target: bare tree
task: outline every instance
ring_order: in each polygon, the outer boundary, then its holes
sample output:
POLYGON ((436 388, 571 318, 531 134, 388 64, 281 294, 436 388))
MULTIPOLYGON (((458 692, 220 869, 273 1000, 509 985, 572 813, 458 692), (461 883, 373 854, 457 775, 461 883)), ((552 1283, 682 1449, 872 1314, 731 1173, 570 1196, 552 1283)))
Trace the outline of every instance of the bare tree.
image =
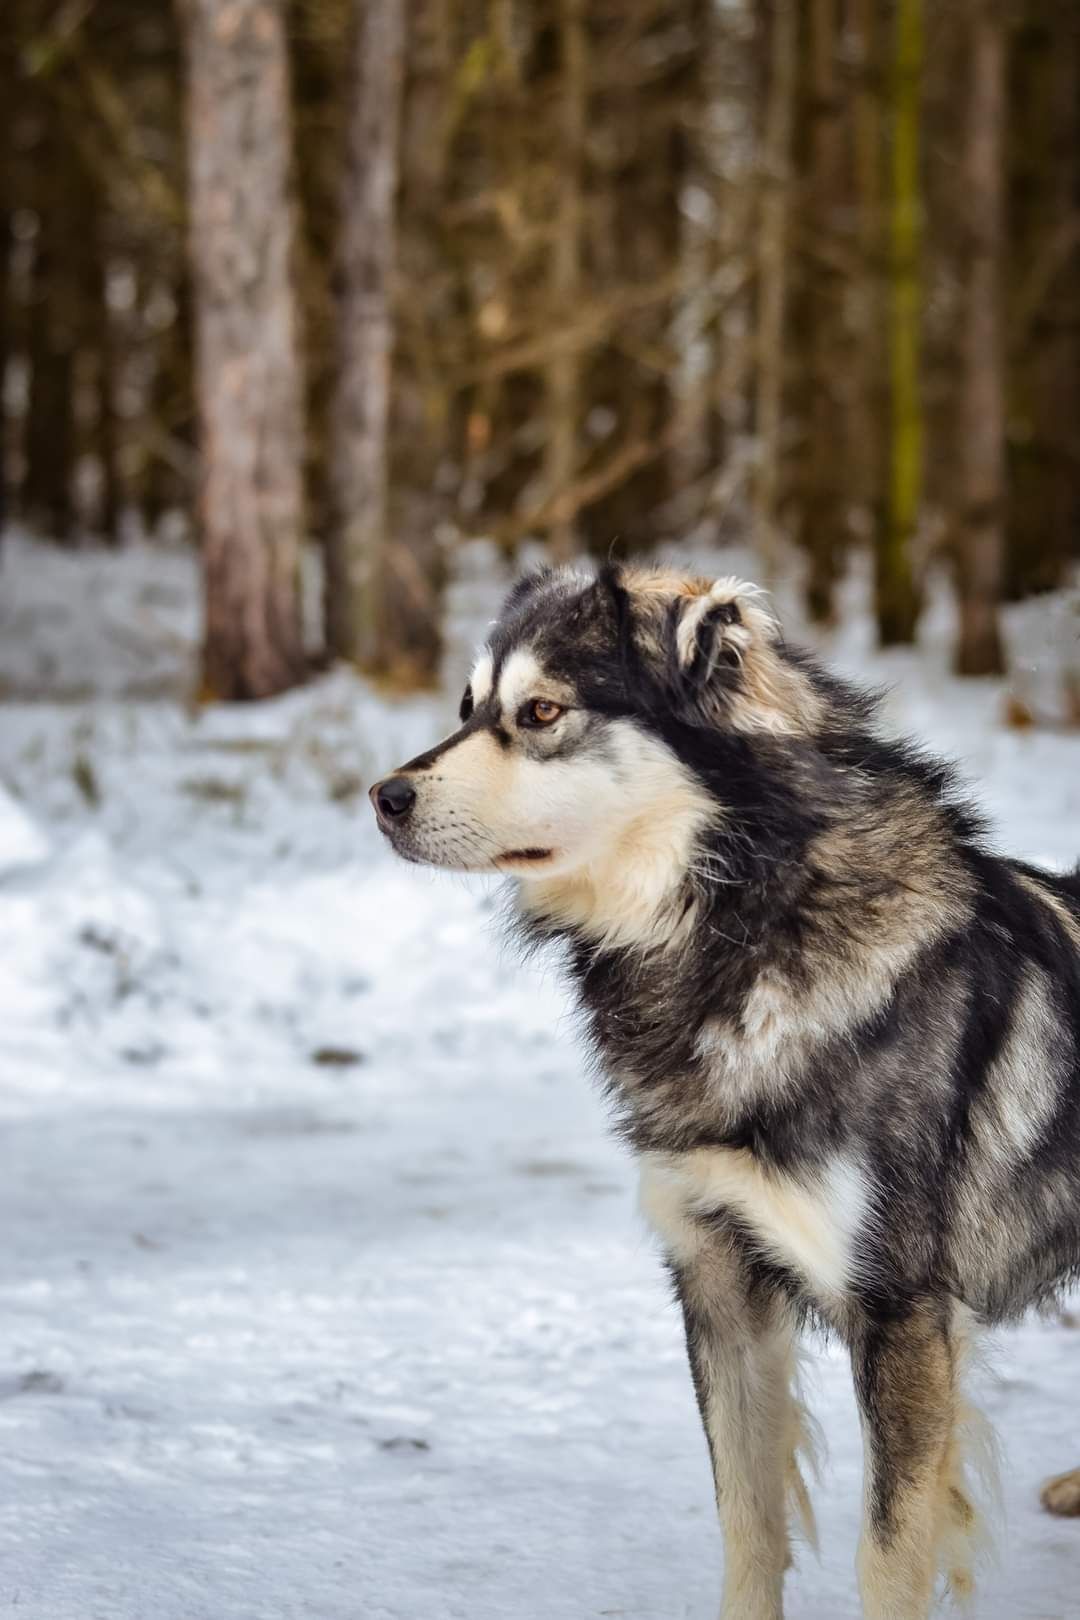
POLYGON ((400 135, 399 215, 396 248, 402 295, 395 302, 394 390, 391 416, 388 530, 383 549, 379 672, 400 688, 431 686, 438 678, 442 648, 442 593, 445 580, 445 555, 439 532, 446 506, 445 478, 454 405, 453 372, 442 347, 460 328, 460 270, 454 250, 455 235, 446 218, 454 121, 460 110, 456 95, 456 0, 411 0, 404 14, 406 71, 400 135))
POLYGON ((889 434, 888 517, 880 529, 876 568, 876 608, 881 642, 886 645, 913 640, 920 604, 912 557, 923 489, 923 422, 920 371, 922 303, 921 251, 922 199, 920 180, 920 136, 924 49, 923 0, 897 0, 894 24, 893 58, 890 91, 892 134, 890 174, 889 353, 889 434))
POLYGON ((403 0, 355 0, 349 58, 348 115, 337 268, 338 312, 338 369, 331 413, 330 478, 330 524, 326 554, 326 619, 328 647, 336 655, 374 670, 385 664, 383 607, 389 584, 386 566, 390 366, 393 342, 392 280, 395 257, 395 197, 398 180, 404 37, 403 0))
POLYGON ((778 539, 777 524, 780 478, 788 253, 791 155, 797 59, 797 13, 795 0, 776 0, 772 10, 768 84, 762 155, 762 189, 758 255, 758 351, 756 408, 759 455, 753 494, 754 525, 757 542, 763 553, 767 578, 773 579, 777 568, 778 539))
POLYGON ((83 244, 78 230, 71 234, 71 218, 82 195, 74 153, 65 146, 59 131, 45 120, 41 99, 28 97, 35 120, 34 160, 45 173, 39 193, 30 282, 26 343, 29 366, 29 395, 24 441, 25 471, 21 495, 22 512, 34 526, 54 540, 71 540, 76 534, 74 479, 76 451, 75 366, 80 309, 79 260, 83 244))
POLYGON ((968 0, 970 20, 969 84, 964 172, 968 233, 963 370, 961 453, 961 500, 956 539, 960 626, 955 661, 958 674, 979 675, 999 672, 1004 667, 997 619, 1003 580, 1005 410, 1000 258, 1003 242, 1005 83, 1005 42, 1000 0, 968 0))
POLYGON ((305 671, 299 612, 298 576, 302 519, 302 393, 291 260, 293 229, 290 195, 290 108, 284 26, 279 0, 178 0, 186 40, 188 169, 196 341, 196 393, 202 456, 200 502, 206 620, 203 651, 203 692, 228 700, 265 697, 299 682, 305 671))
POLYGON ((1075 426, 1080 410, 1080 218, 1075 202, 1080 195, 1080 19, 1071 0, 1018 0, 1011 13, 1016 25, 1009 44, 1007 296, 1008 446, 1007 537, 1007 595, 1014 598, 1059 585, 1080 533, 1080 463, 1075 444, 1075 426))
MULTIPOLYGON (((587 48, 584 0, 558 0, 558 32, 561 54, 561 102, 559 119, 560 167, 557 215, 550 264, 550 286, 553 314, 573 310, 580 295, 582 236, 582 169, 587 101, 587 48)), ((547 374, 547 441, 545 461, 545 481, 550 498, 556 499, 571 486, 576 469, 579 416, 579 356, 570 349, 555 349, 547 374)), ((550 529, 549 545, 556 560, 569 561, 578 547, 573 516, 558 516, 550 529)))
POLYGON ((852 494, 859 505, 873 556, 882 552, 886 520, 885 478, 889 423, 888 364, 886 343, 884 135, 882 63, 884 36, 878 0, 851 0, 849 23, 856 70, 852 111, 855 187, 857 206, 857 272, 853 303, 857 344, 853 358, 855 378, 855 407, 852 425, 852 494))
POLYGON ((845 451, 848 426, 845 392, 852 369, 846 350, 845 320, 847 245, 847 155, 845 105, 839 80, 840 19, 837 0, 813 0, 809 7, 807 63, 809 98, 806 204, 806 343, 809 365, 803 499, 803 543, 808 559, 807 604, 812 619, 828 623, 834 614, 834 590, 846 550, 850 493, 845 451))
POLYGON ((5 385, 12 348, 12 267, 14 196, 11 130, 11 110, 14 104, 17 82, 16 66, 17 42, 15 19, 10 10, 6 8, 0 19, 0 95, 9 112, 0 126, 0 534, 7 518, 7 405, 5 385))

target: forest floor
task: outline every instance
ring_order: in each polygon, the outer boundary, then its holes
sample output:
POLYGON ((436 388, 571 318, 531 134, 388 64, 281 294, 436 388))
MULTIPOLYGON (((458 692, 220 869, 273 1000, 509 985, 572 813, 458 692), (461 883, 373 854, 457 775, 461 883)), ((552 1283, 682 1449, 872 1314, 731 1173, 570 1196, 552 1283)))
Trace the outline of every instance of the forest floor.
MULTIPOLYGON (((0 559, 0 1097, 5 1147, 0 1199, 0 1610, 31 1620, 535 1620, 713 1620, 721 1553, 677 1315, 637 1212, 631 1166, 607 1134, 558 986, 541 965, 520 966, 499 944, 492 887, 394 864, 373 830, 364 785, 449 727, 465 647, 491 612, 482 556, 456 586, 451 690, 435 698, 390 704, 342 672, 260 708, 189 712, 180 700, 197 629, 192 568, 184 554, 61 555, 11 539, 0 559)), ((1036 1505, 1041 1478, 1080 1461, 1080 1331, 1043 1319, 998 1338, 978 1390, 1002 1437, 1006 1531, 976 1610, 980 1620, 1075 1620, 1080 1608, 1080 1522, 1053 1522, 1036 1505)), ((1063 866, 1080 854, 1080 741, 1003 728, 998 682, 953 683, 943 671, 944 606, 919 652, 873 659, 868 622, 856 602, 829 650, 842 666, 894 683, 887 716, 961 759, 1007 850, 1063 866)), ((802 1553, 789 1585, 792 1620, 849 1620, 857 1614, 853 1570, 861 1456, 847 1368, 836 1352, 814 1349, 810 1397, 830 1452, 817 1500, 823 1556, 802 1553)))

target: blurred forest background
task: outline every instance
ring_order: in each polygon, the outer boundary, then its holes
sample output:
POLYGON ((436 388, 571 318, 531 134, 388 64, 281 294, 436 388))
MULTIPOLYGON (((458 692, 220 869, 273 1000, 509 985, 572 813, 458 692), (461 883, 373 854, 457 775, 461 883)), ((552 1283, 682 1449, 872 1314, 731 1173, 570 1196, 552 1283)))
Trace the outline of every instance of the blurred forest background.
POLYGON ((171 0, 5 0, 0 10, 0 366, 3 382, 3 502, 7 518, 64 546, 186 539, 201 548, 205 589, 203 696, 250 699, 286 689, 327 659, 345 658, 399 689, 431 684, 439 666, 443 589, 458 538, 486 534, 509 554, 530 538, 558 557, 638 553, 676 537, 753 538, 766 579, 797 558, 811 617, 828 624, 849 558, 872 556, 880 643, 911 641, 931 569, 951 569, 960 606, 954 664, 961 674, 1001 670, 1000 605, 1066 584, 1080 559, 1080 9, 1075 0, 171 0), (305 626, 298 581, 308 547, 322 555, 322 622, 305 626))

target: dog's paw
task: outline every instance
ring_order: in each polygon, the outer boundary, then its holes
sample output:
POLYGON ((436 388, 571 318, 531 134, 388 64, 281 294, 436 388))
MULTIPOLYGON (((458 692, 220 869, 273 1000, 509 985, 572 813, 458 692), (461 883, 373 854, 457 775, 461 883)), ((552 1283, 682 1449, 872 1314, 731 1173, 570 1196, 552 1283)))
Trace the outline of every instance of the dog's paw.
POLYGON ((1080 1516, 1080 1468, 1050 1479, 1041 1490, 1040 1497, 1043 1506, 1047 1511, 1060 1516, 1080 1516))

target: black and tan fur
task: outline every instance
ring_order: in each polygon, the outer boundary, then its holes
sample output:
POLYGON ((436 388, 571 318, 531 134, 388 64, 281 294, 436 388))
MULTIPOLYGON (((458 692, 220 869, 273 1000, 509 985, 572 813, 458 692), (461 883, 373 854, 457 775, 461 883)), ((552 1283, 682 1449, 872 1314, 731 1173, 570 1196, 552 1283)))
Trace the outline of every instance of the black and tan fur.
POLYGON ((467 870, 503 870, 516 878, 519 923, 529 940, 559 942, 622 1133, 641 1164, 643 1208, 663 1243, 682 1311, 726 1542, 723 1620, 780 1620, 791 1511, 811 1520, 798 1460, 808 1436, 794 1381, 796 1332, 810 1320, 842 1337, 851 1354, 867 1452, 864 1528, 858 1562, 865 1614, 877 1620, 922 1620, 940 1583, 969 1594, 979 1524, 969 1473, 978 1420, 964 1402, 961 1376, 974 1332, 1044 1302, 1080 1273, 1080 876, 1060 877, 994 855, 947 767, 874 729, 873 702, 785 643, 755 588, 626 568, 596 578, 544 571, 515 589, 476 667, 457 733, 372 791, 385 830, 407 858, 467 870))

